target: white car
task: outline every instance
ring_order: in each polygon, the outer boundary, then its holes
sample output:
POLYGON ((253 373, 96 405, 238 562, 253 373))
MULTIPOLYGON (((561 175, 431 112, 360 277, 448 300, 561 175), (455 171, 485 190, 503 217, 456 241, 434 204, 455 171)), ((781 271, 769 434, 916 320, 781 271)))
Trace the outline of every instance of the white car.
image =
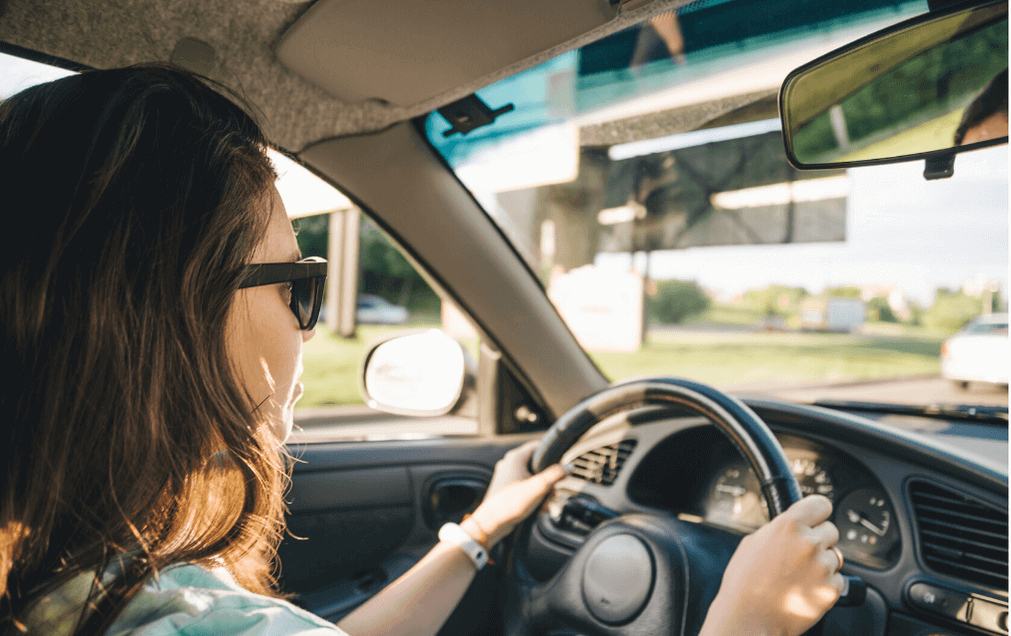
POLYGON ((356 321, 361 324, 380 324, 401 325, 407 322, 409 314, 405 307, 391 303, 382 297, 370 294, 363 294, 358 297, 356 312, 356 321))
POLYGON ((993 313, 979 316, 966 324, 961 331, 944 342, 941 349, 942 377, 953 380, 960 388, 967 388, 969 382, 985 382, 1004 385, 1008 385, 1009 365, 1008 317, 1008 313, 993 313))

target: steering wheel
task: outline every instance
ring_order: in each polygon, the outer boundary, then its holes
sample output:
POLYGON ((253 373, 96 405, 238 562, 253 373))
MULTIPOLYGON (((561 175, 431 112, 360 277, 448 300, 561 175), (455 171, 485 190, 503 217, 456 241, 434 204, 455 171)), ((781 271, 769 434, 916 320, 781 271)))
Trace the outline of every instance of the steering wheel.
MULTIPOLYGON (((637 513, 619 516, 598 525, 550 581, 539 583, 525 573, 523 560, 530 546, 531 533, 540 532, 534 523, 525 524, 509 564, 515 575, 509 589, 506 633, 543 633, 565 626, 587 634, 626 636, 664 633, 677 635, 698 633, 722 578, 723 572, 740 539, 732 533, 666 516, 637 513)), ((582 401, 558 419, 546 433, 532 456, 530 470, 536 473, 554 463, 594 424, 617 412, 648 405, 675 405, 692 409, 710 419, 725 434, 757 474, 772 517, 778 515, 801 498, 800 489, 782 449, 772 432, 750 408, 736 399, 703 384, 676 378, 651 378, 616 384, 582 401)))

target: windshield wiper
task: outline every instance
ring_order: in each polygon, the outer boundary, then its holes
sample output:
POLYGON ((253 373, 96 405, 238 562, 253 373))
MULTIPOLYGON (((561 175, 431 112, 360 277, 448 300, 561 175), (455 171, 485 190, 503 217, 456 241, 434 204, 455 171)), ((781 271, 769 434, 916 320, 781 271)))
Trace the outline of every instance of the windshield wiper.
POLYGON ((811 404, 822 407, 850 411, 873 412, 902 415, 909 415, 942 419, 950 419, 1008 425, 1008 407, 981 405, 931 404, 921 406, 886 403, 838 400, 816 400, 811 404))

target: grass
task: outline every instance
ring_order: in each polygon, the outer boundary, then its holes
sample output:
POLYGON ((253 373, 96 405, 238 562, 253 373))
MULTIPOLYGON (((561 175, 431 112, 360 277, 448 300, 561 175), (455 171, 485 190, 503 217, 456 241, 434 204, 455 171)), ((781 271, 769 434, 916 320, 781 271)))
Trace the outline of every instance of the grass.
POLYGON ((329 331, 324 324, 318 323, 315 336, 303 347, 303 359, 304 371, 301 379, 306 391, 298 404, 299 408, 356 404, 364 403, 359 391, 359 377, 363 360, 372 343, 383 335, 399 330, 426 327, 439 327, 437 321, 403 326, 363 325, 358 326, 356 338, 346 339, 329 331))
POLYGON ((838 162, 846 162, 885 157, 894 157, 953 147, 954 143, 953 135, 961 120, 963 110, 959 109, 925 122, 910 129, 898 133, 883 140, 834 160, 838 162))
POLYGON ((596 353, 590 354, 607 376, 614 380, 646 375, 671 375, 687 377, 727 389, 735 389, 848 382, 893 377, 936 374, 940 371, 939 354, 943 337, 878 337, 862 335, 809 333, 768 333, 652 332, 644 346, 637 353, 596 353))
MULTIPOLYGON (((635 353, 592 353, 591 357, 611 380, 650 375, 671 375, 691 378, 726 389, 768 388, 845 382, 893 377, 939 374, 939 351, 945 335, 918 328, 896 325, 875 326, 867 325, 872 334, 776 333, 685 331, 652 331, 642 349, 635 353)), ((363 404, 357 387, 361 363, 371 343, 382 335, 405 327, 364 325, 359 327, 357 338, 346 340, 329 332, 324 325, 320 325, 314 338, 305 345, 303 383, 306 389, 299 407, 310 407, 363 404)), ((407 327, 439 327, 435 322, 407 327)), ((465 343, 473 352, 475 343, 465 343)))

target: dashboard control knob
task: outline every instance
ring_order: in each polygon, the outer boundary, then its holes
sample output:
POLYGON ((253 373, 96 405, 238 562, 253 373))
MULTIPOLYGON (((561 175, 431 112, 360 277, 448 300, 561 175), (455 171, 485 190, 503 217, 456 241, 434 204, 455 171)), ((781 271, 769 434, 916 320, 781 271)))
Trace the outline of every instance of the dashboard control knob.
POLYGON ((919 582, 910 587, 908 593, 909 599, 914 606, 946 617, 964 622, 968 622, 971 610, 971 600, 967 595, 919 582))
POLYGON ((835 605, 838 607, 849 607, 862 605, 866 599, 867 593, 867 584, 862 578, 855 576, 844 576, 845 587, 835 605))

